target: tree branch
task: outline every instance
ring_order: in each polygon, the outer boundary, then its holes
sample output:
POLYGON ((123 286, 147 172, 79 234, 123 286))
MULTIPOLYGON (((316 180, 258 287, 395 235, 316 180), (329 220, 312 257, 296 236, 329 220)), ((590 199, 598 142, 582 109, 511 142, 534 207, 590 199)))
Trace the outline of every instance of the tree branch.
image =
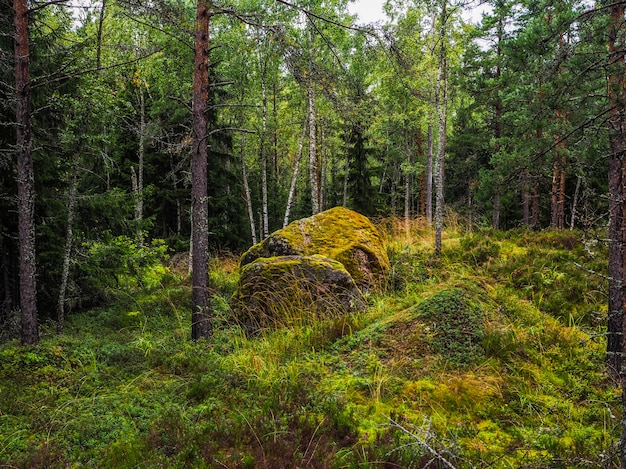
POLYGON ((51 0, 42 4, 35 4, 35 6, 31 7, 28 11, 29 14, 34 12, 52 5, 63 4, 65 4, 69 2, 69 0, 51 0))
POLYGON ((339 22, 317 14, 307 9, 298 6, 285 0, 276 0, 277 2, 302 12, 308 16, 313 17, 325 22, 342 28, 359 32, 371 35, 375 35, 373 29, 366 29, 349 25, 344 24, 339 22))
POLYGON ((64 80, 72 77, 76 77, 86 75, 91 73, 103 71, 130 64, 139 62, 140 61, 146 59, 159 52, 163 49, 157 49, 147 54, 137 58, 123 62, 116 63, 108 66, 102 67, 98 67, 90 69, 80 71, 70 74, 61 76, 53 79, 40 82, 36 82, 35 84, 31 85, 33 89, 46 85, 64 80))

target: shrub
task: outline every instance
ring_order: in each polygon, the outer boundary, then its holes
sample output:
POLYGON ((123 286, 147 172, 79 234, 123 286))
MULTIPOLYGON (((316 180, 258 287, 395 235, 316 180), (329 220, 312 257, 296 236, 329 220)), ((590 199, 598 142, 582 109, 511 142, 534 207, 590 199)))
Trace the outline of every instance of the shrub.
POLYGON ((87 260, 78 266, 79 270, 80 286, 83 294, 89 297, 88 303, 95 298, 97 304, 109 299, 121 299, 140 288, 153 288, 159 285, 165 280, 171 281, 169 270, 162 265, 161 261, 167 258, 167 247, 162 240, 153 240, 150 246, 138 247, 133 239, 125 236, 120 236, 104 242, 91 242, 84 245, 87 250, 87 260))

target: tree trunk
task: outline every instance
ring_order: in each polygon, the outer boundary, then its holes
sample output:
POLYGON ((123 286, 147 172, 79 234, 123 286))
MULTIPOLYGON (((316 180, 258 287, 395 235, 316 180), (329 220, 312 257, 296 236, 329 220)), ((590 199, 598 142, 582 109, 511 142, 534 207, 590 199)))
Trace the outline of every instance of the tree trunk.
MULTIPOLYGON (((501 149, 502 127, 502 119, 503 105, 497 90, 496 91, 494 110, 494 130, 495 150, 498 154, 501 149)), ((492 226, 495 231, 500 229, 500 193, 501 189, 500 186, 501 182, 498 173, 498 163, 494 168, 495 179, 493 201, 492 226)), ((502 45, 504 30, 504 19, 501 14, 498 19, 496 55, 497 55, 496 72, 496 79, 500 82, 501 75, 502 45)))
POLYGON ((248 215, 251 232, 251 239, 253 245, 257 244, 256 228, 255 223, 250 189, 248 181, 248 177, 247 168, 245 160, 244 147, 244 139, 242 136, 241 141, 241 151, 242 173, 244 193, 244 197, 248 215))
POLYGON ((102 45, 103 27, 105 15, 106 4, 106 0, 102 0, 99 16, 97 33, 96 48, 96 67, 99 71, 101 67, 101 55, 102 45))
POLYGON ((293 171, 288 198, 286 205, 285 213, 283 223, 283 228, 287 226, 289 222, 290 212, 292 207, 296 189, 300 163, 303 153, 304 141, 306 137, 307 124, 306 121, 303 125, 302 134, 299 142, 298 149, 293 171))
MULTIPOLYGON (((413 174, 413 162, 412 145, 408 144, 407 147, 407 161, 409 169, 405 174, 404 187, 404 210, 405 232, 407 239, 408 239, 410 231, 410 223, 412 203, 412 197, 411 190, 413 174)), ((409 143, 407 139, 407 143, 409 143)))
POLYGON ((524 168, 522 179, 522 198, 523 218, 522 222, 525 227, 528 227, 530 223, 530 181, 529 172, 528 168, 524 168))
POLYGON ((426 169, 426 184, 425 207, 425 213, 428 224, 431 225, 433 220, 432 194, 433 190, 433 156, 434 151, 433 130, 433 126, 432 122, 429 122, 427 131, 428 151, 426 169))
POLYGON ((347 208, 348 196, 349 175, 350 167, 350 153, 349 130, 347 126, 346 126, 344 131, 345 135, 344 141, 345 147, 345 157, 344 174, 343 187, 342 206, 347 208))
POLYGON ((566 158, 562 144, 557 145, 557 155, 555 155, 553 166, 551 200, 551 218, 550 227, 560 229, 564 228, 565 187, 566 173, 565 168, 566 162, 566 158))
POLYGON ((206 0, 197 0, 197 14, 195 28, 195 55, 193 81, 193 132, 192 155, 192 244, 193 248, 192 271, 192 339, 195 340, 209 336, 211 332, 211 313, 210 296, 208 280, 209 276, 208 267, 208 198, 207 194, 208 130, 208 121, 207 117, 209 81, 209 44, 210 2, 206 0))
POLYGON ((492 228, 495 230, 499 230, 500 226, 500 194, 497 188, 495 194, 494 192, 493 201, 492 224, 492 228))
POLYGON ((322 150, 318 152, 319 182, 319 212, 324 211, 326 207, 326 201, 325 197, 327 190, 327 175, 328 161, 325 143, 324 138, 324 128, 323 125, 319 133, 320 137, 318 144, 322 150))
MULTIPOLYGON (((410 229, 411 202, 411 177, 410 173, 405 173, 404 202, 404 211, 405 233, 407 238, 409 237, 410 229)), ((410 158, 409 159, 409 164, 413 164, 410 158)))
MULTIPOLYGON (((426 172, 422 171, 419 177, 420 191, 420 197, 418 202, 417 197, 413 206, 414 208, 413 213, 419 213, 419 215, 424 216, 425 214, 425 173, 426 172), (419 206, 417 205, 419 202, 419 206)), ((423 143, 423 135, 421 125, 418 125, 416 141, 417 147, 417 161, 423 161, 424 154, 423 143)))
POLYGON ((582 176, 578 175, 573 199, 572 204, 571 214, 570 227, 570 231, 575 229, 575 225, 578 207, 578 201, 580 192, 580 188, 582 180, 582 176))
MULTIPOLYGON (((623 399, 626 399, 625 383, 621 365, 623 352, 623 326, 622 322, 624 305, 622 288, 623 280, 623 209, 624 205, 623 192, 624 125, 625 95, 623 86, 624 78, 624 57, 621 49, 623 45, 620 39, 623 33, 624 4, 616 3, 611 6, 611 22, 609 26, 609 64, 608 91, 610 112, 609 117, 610 147, 608 176, 609 202, 609 255, 608 264, 609 284, 606 363, 611 374, 622 377, 623 399)), ((621 456, 622 468, 626 465, 625 455, 626 451, 626 432, 622 426, 621 456)))
POLYGON ((66 240, 61 279, 61 284, 59 290, 59 295, 57 305, 57 333, 61 334, 63 331, 65 316, 65 299, 69 275, 69 271, 71 256, 73 241, 73 224, 75 211, 76 197, 78 181, 78 170, 75 166, 69 194, 67 222, 66 229, 66 240))
POLYGON ((145 106, 145 96, 142 82, 139 86, 140 121, 138 157, 137 183, 136 198, 135 217, 137 225, 137 246, 142 249, 143 245, 143 189, 144 167, 145 151, 146 131, 145 106))
POLYGON ((258 62, 261 79, 262 103, 262 115, 261 126, 260 145, 259 149, 261 164, 262 192, 262 238, 267 238, 269 235, 269 219, 268 196, 268 162, 266 144, 268 103, 266 86, 265 67, 262 61, 260 51, 258 54, 258 62))
POLYGON ((312 213, 316 214, 320 212, 320 205, 319 172, 317 154, 317 126, 315 100, 315 92, 312 80, 309 85, 308 95, 309 105, 309 165, 312 209, 312 213))
POLYGON ((445 30, 447 19, 447 7, 446 0, 443 0, 441 8, 441 18, 439 36, 439 47, 438 68, 436 90, 436 104, 438 120, 438 145, 437 156, 435 162, 435 181, 436 191, 435 224, 435 247, 434 252, 435 256, 440 255, 442 248, 442 240, 444 205, 444 168, 446 145, 447 101, 447 66, 445 40, 445 30))
POLYGON ((36 292, 36 259, 34 210, 35 206, 34 175, 32 152, 32 133, 30 109, 31 94, 29 74, 29 13, 27 0, 14 0, 15 50, 16 122, 18 205, 19 271, 20 284, 21 332, 22 343, 30 345, 39 343, 36 292))

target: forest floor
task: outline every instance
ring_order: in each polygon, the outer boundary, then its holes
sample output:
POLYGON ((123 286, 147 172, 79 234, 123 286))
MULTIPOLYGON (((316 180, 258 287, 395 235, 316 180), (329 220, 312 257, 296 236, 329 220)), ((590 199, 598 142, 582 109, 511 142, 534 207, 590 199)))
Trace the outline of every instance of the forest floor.
POLYGON ((167 263, 151 266, 150 281, 118 281, 107 306, 69 315, 63 335, 55 335, 54 324, 43 325, 41 345, 24 348, 15 341, 0 345, 0 467, 41 468, 69 467, 140 468, 288 468, 426 467, 447 468, 618 468, 616 450, 621 412, 620 390, 604 369, 606 314, 606 248, 589 232, 526 231, 462 233, 453 226, 446 231, 442 257, 432 258, 433 234, 416 221, 406 233, 401 223, 383 222, 392 268, 386 291, 369 295, 369 309, 363 314, 312 322, 295 311, 288 325, 248 338, 234 322, 228 304, 237 282, 237 257, 223 256, 211 262, 214 322, 212 339, 190 341, 190 286, 185 269, 167 263))

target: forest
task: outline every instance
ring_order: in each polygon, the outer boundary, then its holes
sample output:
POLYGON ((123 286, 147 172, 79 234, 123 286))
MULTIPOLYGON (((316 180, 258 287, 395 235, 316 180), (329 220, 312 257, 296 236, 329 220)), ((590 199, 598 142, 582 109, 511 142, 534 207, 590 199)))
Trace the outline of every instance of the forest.
POLYGON ((567 0, 386 0, 386 19, 368 25, 351 13, 347 0, 196 0, 0 0, 0 467, 538 467, 626 467, 626 370, 623 366, 626 259, 626 2, 567 0), (232 298, 239 276, 239 255, 287 224, 341 205, 369 217, 383 234, 392 267, 383 287, 367 295, 368 311, 311 324, 304 321, 252 337, 232 322, 232 298))

